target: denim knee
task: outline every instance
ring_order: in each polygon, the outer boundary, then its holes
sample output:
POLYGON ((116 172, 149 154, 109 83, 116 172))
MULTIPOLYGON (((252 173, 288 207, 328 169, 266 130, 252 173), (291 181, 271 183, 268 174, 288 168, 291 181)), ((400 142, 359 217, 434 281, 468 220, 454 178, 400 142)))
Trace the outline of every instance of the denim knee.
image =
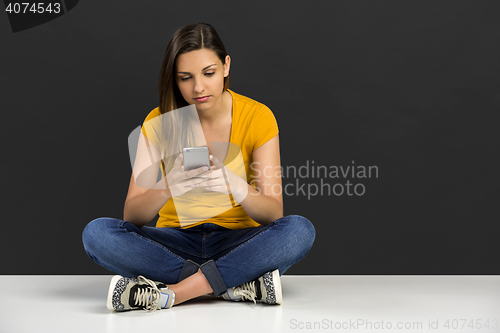
POLYGON ((296 231, 294 236, 298 238, 297 244, 301 244, 302 249, 308 252, 312 246, 314 242, 315 238, 315 229, 312 223, 306 218, 302 216, 298 215, 289 215, 288 218, 288 227, 296 231))
POLYGON ((84 229, 82 235, 82 239, 83 245, 87 253, 87 254, 91 255, 96 246, 103 243, 100 239, 105 235, 108 228, 106 225, 110 223, 110 220, 116 220, 111 218, 97 218, 88 223, 84 229))

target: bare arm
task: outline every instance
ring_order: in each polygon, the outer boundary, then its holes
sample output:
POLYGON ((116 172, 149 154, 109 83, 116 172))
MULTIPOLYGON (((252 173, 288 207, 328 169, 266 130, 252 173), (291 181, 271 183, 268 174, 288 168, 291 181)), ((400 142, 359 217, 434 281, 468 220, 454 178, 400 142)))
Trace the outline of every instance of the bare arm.
POLYGON ((136 157, 124 207, 123 219, 137 226, 142 227, 154 218, 159 211, 171 197, 165 178, 156 182, 161 161, 160 154, 154 145, 150 144, 149 140, 141 133, 139 138, 136 157))
POLYGON ((233 193, 234 198, 239 202, 249 216, 255 221, 262 225, 266 225, 283 216, 283 202, 282 191, 281 168, 279 145, 279 138, 277 134, 276 136, 258 148, 253 153, 253 162, 252 167, 255 174, 254 180, 257 190, 248 184, 242 185, 242 190, 233 193), (248 191, 245 198, 244 194, 246 189, 248 191))
MULTIPOLYGON (((145 189, 138 186, 135 181, 133 173, 129 185, 129 190, 126 199, 124 207, 123 219, 139 227, 143 226, 150 222, 171 197, 168 187, 165 189, 145 189)), ((165 182, 165 177, 160 182, 165 182)))

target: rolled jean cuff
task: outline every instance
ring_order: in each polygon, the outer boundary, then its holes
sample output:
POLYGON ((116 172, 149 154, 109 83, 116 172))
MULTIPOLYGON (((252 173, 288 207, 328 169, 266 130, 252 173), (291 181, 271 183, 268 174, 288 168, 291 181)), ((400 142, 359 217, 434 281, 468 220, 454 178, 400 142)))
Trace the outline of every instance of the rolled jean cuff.
POLYGON ((178 281, 179 282, 192 275, 196 273, 200 267, 198 264, 190 260, 187 260, 181 270, 178 281))
POLYGON ((210 261, 203 263, 200 268, 205 276, 212 289, 215 296, 219 296, 226 292, 227 288, 225 283, 214 261, 210 259, 210 261))

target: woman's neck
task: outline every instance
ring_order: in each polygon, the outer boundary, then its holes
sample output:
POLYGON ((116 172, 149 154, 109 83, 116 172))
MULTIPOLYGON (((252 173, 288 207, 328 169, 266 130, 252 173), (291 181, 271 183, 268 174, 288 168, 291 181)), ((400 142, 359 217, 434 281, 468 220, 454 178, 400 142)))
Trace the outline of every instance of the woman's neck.
POLYGON ((232 97, 228 91, 225 91, 221 96, 219 100, 217 105, 214 105, 211 109, 202 111, 198 111, 198 115, 202 126, 213 126, 221 122, 225 122, 229 116, 229 118, 231 117, 232 101, 232 97))

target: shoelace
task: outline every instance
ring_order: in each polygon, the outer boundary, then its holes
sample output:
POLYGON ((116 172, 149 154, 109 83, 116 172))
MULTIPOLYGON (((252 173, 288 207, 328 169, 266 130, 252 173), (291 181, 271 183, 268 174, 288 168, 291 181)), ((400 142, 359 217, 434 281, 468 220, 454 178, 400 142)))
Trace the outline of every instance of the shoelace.
POLYGON ((161 292, 159 290, 154 282, 148 279, 143 276, 138 276, 138 279, 148 284, 151 288, 139 288, 134 296, 134 300, 138 306, 144 306, 144 309, 151 312, 152 312, 162 308, 158 305, 161 292))
POLYGON ((236 296, 240 296, 244 299, 253 301, 255 305, 256 303, 256 299, 255 301, 256 293, 255 281, 251 281, 243 284, 234 288, 233 294, 236 296))

